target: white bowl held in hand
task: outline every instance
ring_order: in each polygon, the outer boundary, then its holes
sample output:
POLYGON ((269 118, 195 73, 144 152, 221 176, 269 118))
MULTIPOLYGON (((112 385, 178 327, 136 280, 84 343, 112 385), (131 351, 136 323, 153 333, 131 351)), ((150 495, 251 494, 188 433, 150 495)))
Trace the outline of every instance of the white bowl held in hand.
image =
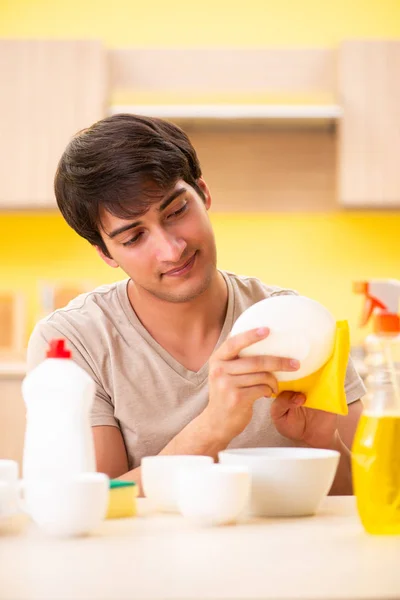
POLYGON ((274 373, 278 381, 291 381, 303 378, 319 370, 329 359, 333 352, 336 328, 336 322, 333 316, 323 305, 307 297, 295 295, 281 295, 268 298, 254 304, 241 314, 233 325, 231 336, 256 328, 267 327, 271 330, 268 337, 255 343, 241 351, 240 356, 265 355, 292 358, 300 361, 300 369, 292 372, 278 371, 274 373))
POLYGON ((107 512, 109 496, 109 478, 106 474, 90 472, 78 474, 64 479, 50 480, 29 480, 20 482, 20 491, 23 492, 23 497, 20 501, 22 509, 29 514, 34 522, 47 533, 58 536, 81 536, 89 533, 99 526, 107 512))
POLYGON ((209 525, 223 525, 235 522, 246 506, 249 498, 250 486, 250 475, 247 468, 216 464, 195 468, 182 468, 178 475, 178 486, 177 499, 178 507, 182 515, 200 524, 209 525))
POLYGON ((168 512, 178 512, 177 497, 177 478, 179 470, 183 467, 196 468, 200 466, 210 465, 214 462, 211 456, 193 455, 158 455, 145 457, 141 460, 141 474, 144 493, 156 510, 168 512))
POLYGON ((305 516, 314 514, 323 498, 328 494, 336 473, 340 455, 338 451, 308 448, 246 448, 226 450, 219 453, 219 460, 221 464, 247 467, 251 474, 251 492, 249 506, 250 514, 254 516, 279 517, 305 516))

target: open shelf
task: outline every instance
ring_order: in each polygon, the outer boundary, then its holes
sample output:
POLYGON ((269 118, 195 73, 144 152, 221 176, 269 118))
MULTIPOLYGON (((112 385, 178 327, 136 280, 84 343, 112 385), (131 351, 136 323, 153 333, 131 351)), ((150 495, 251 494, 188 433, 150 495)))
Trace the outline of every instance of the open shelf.
POLYGON ((114 105, 109 108, 109 114, 128 113, 150 116, 183 120, 188 119, 233 119, 252 120, 256 119, 263 120, 275 119, 302 120, 338 120, 343 114, 340 106, 335 104, 327 105, 310 105, 304 104, 300 105, 282 104, 176 104, 155 105, 146 104, 138 105, 130 104, 128 105, 114 105))

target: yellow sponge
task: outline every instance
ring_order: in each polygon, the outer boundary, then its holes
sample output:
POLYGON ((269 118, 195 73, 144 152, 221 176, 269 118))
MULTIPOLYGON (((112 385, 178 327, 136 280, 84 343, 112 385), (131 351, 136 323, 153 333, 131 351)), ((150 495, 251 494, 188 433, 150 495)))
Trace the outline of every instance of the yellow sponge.
POLYGON ((344 387, 347 366, 350 350, 350 342, 349 329, 347 321, 338 321, 336 325, 336 333, 333 354, 326 364, 317 372, 299 380, 279 382, 279 392, 286 390, 302 392, 306 395, 306 401, 304 406, 342 415, 348 415, 348 409, 344 387))
POLYGON ((110 480, 110 489, 108 511, 106 515, 107 519, 131 517, 136 515, 136 498, 138 494, 138 487, 135 482, 115 480, 110 480))

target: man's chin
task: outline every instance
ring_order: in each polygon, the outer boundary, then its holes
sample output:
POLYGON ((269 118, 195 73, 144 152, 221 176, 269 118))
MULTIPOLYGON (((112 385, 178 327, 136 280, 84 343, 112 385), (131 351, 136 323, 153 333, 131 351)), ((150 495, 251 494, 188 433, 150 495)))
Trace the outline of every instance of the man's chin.
POLYGON ((201 281, 192 281, 182 282, 182 284, 175 287, 175 289, 165 290, 160 289, 155 292, 155 295, 164 300, 174 303, 183 303, 192 301, 203 294, 209 287, 212 281, 213 271, 211 271, 202 277, 201 281))
POLYGON ((190 289, 183 290, 179 292, 171 292, 163 294, 159 294, 159 298, 172 303, 184 303, 189 302, 194 300, 203 294, 208 288, 208 283, 195 287, 194 286, 190 289))

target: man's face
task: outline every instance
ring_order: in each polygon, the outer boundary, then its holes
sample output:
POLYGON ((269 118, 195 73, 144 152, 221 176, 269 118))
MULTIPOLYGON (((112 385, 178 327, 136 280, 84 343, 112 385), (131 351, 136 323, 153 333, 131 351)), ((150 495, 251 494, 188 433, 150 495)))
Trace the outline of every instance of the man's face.
POLYGON ((101 234, 112 259, 107 257, 97 248, 100 255, 111 267, 119 266, 134 282, 137 287, 141 288, 157 298, 171 302, 187 302, 198 296, 208 288, 216 268, 216 251, 214 235, 207 211, 211 202, 209 191, 205 183, 199 179, 199 184, 205 195, 205 200, 186 182, 180 179, 168 193, 160 193, 160 200, 151 205, 146 213, 138 217, 127 220, 116 217, 105 211, 100 215, 102 225, 101 234))

